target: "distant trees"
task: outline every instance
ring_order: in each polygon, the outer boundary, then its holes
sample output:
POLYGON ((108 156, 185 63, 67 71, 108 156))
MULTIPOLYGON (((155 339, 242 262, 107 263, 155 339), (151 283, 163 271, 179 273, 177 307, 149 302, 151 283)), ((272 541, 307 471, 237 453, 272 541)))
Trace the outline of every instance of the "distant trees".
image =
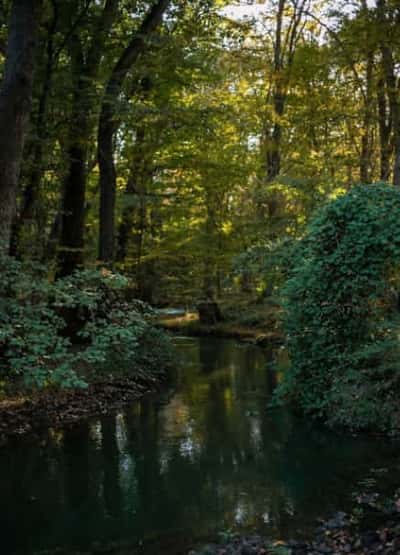
POLYGON ((0 14, 1 127, 0 233, 4 246, 20 258, 33 258, 48 262, 60 278, 88 264, 115 266, 131 275, 138 294, 155 299, 172 291, 221 292, 233 286, 231 263, 235 254, 253 246, 299 237, 311 213, 329 196, 358 184, 383 179, 400 185, 400 141, 398 71, 400 48, 396 33, 400 12, 395 2, 379 0, 375 6, 362 0, 341 11, 333 0, 328 11, 307 0, 266 1, 257 22, 236 20, 224 7, 230 2, 146 0, 85 0, 29 2, 5 2, 0 14), (17 48, 26 54, 18 59, 24 66, 24 79, 16 79, 15 53, 17 48), (27 47, 37 35, 41 39, 37 51, 27 47))

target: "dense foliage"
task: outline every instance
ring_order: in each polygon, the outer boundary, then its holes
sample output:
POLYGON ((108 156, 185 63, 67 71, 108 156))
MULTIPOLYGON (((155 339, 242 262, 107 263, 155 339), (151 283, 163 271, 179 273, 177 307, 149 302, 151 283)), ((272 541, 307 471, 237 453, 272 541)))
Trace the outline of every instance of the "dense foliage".
POLYGON ((387 185, 378 185, 358 186, 325 207, 313 220, 295 255, 294 268, 283 292, 286 310, 285 325, 292 366, 279 390, 279 394, 288 397, 304 410, 322 417, 331 423, 356 428, 395 430, 400 427, 398 400, 400 389, 399 309, 397 297, 400 256, 400 190, 387 185))
POLYGON ((50 0, 6 0, 0 3, 0 247, 2 258, 0 332, 1 373, 6 378, 23 377, 26 383, 81 385, 92 369, 109 372, 111 363, 131 370, 161 368, 164 337, 151 327, 137 299, 156 306, 195 306, 202 298, 229 304, 234 322, 263 325, 266 313, 276 309, 280 286, 292 274, 286 289, 289 343, 294 366, 283 387, 307 410, 330 416, 330 420, 367 427, 376 422, 382 428, 397 427, 390 397, 396 390, 396 313, 387 299, 397 290, 397 253, 395 212, 397 200, 395 189, 356 186, 380 180, 400 188, 399 5, 395 0, 357 1, 267 0, 260 2, 221 0, 50 0), (318 214, 296 255, 292 252, 314 214, 318 214), (348 195, 318 213, 323 205, 347 191, 348 195), (102 275, 84 269, 106 267, 102 275))
POLYGON ((128 280, 122 276, 106 271, 82 271, 55 282, 49 280, 44 267, 37 264, 23 264, 9 257, 3 257, 1 261, 0 284, 0 369, 2 379, 18 383, 22 380, 25 385, 42 387, 53 384, 69 387, 85 387, 87 382, 99 378, 103 370, 109 376, 116 372, 133 376, 139 371, 145 370, 156 375, 164 372, 169 362, 168 339, 158 330, 152 327, 150 320, 151 309, 139 301, 129 301, 128 280))
MULTIPOLYGON (((310 215, 330 196, 348 189, 360 181, 391 180, 400 147, 397 96, 393 94, 393 75, 400 58, 397 28, 398 7, 390 0, 373 3, 330 0, 324 3, 296 0, 233 3, 227 0, 160 1, 152 0, 44 1, 40 10, 30 122, 12 211, 15 215, 10 249, 21 258, 42 259, 58 266, 62 275, 99 257, 100 228, 112 252, 107 264, 130 276, 139 298, 155 303, 189 301, 209 290, 220 296, 234 287, 231 259, 256 245, 273 244, 301 235, 310 215), (110 99, 116 65, 134 37, 145 41, 110 99), (108 105, 113 115, 112 160, 100 165, 98 147, 106 123, 101 117, 108 105), (150 32, 142 33, 143 22, 157 4, 165 8, 164 16, 150 32), (114 165, 109 182, 102 169, 114 165)), ((0 11, 0 76, 4 75, 7 57, 6 48, 12 1, 6 1, 0 11)), ((270 288, 281 279, 267 268, 261 287, 270 288)))

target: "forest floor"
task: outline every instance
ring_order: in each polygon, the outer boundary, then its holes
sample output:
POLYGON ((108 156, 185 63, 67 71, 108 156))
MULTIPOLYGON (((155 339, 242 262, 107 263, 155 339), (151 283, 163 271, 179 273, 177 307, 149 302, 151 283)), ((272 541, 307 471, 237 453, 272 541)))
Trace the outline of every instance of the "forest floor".
POLYGON ((222 315, 221 321, 211 324, 206 324, 201 322, 197 311, 191 310, 181 315, 162 317, 158 319, 158 324, 169 331, 190 336, 211 336, 225 338, 231 338, 265 347, 283 343, 283 333, 281 329, 279 320, 280 308, 278 304, 272 301, 268 301, 258 304, 238 299, 234 301, 230 300, 218 302, 222 315))
POLYGON ((68 425, 88 417, 106 414, 146 395, 159 392, 168 377, 165 373, 155 377, 144 372, 133 377, 119 377, 93 383, 86 388, 76 389, 63 389, 49 388, 24 395, 20 393, 13 396, 8 395, 0 400, 0 445, 6 442, 7 438, 37 431, 50 426, 54 427, 68 425))

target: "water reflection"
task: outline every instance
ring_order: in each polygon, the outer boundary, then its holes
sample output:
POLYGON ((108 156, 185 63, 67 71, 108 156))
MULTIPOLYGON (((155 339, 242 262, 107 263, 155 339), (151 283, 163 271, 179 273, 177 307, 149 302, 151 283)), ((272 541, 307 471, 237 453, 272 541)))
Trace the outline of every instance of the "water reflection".
POLYGON ((144 552, 158 551, 160 542, 183 547, 186 538, 203 537, 222 529, 237 527, 256 527, 266 533, 288 536, 314 522, 315 517, 344 506, 350 485, 364 475, 370 467, 386 465, 396 455, 394 447, 380 444, 378 450, 373 442, 333 436, 284 412, 266 412, 266 404, 273 380, 266 370, 265 355, 255 347, 238 345, 231 341, 203 339, 181 339, 176 341, 179 358, 175 392, 156 400, 145 400, 112 417, 96 419, 68 430, 50 430, 35 444, 20 442, 8 446, 0 452, 0 512, 2 552, 28 554, 57 547, 73 550, 144 543, 144 552))

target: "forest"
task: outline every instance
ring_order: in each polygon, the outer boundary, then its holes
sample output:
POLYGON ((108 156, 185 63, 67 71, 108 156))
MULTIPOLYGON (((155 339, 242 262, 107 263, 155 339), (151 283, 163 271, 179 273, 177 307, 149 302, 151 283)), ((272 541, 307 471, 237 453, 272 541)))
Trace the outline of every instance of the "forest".
POLYGON ((388 0, 352 2, 297 0, 240 4, 210 0, 142 2, 138 1, 19 1, 1 3, 0 183, 1 303, 1 366, 5 384, 23 381, 26 387, 83 386, 86 379, 75 370, 78 364, 95 372, 116 356, 123 366, 159 368, 166 364, 166 339, 148 318, 151 307, 185 307, 186 312, 200 307, 201 318, 212 324, 222 319, 262 331, 266 341, 274 328, 288 345, 292 368, 284 388, 306 408, 324 413, 325 405, 338 407, 341 423, 356 417, 361 428, 378 421, 384 429, 397 429, 400 416, 385 396, 398 383, 396 334, 399 239, 397 218, 400 181, 399 5, 388 0), (378 415, 382 398, 390 408, 385 416, 378 415), (355 409, 361 390, 363 399, 355 409))
MULTIPOLYGON (((178 434, 194 431, 183 415, 193 411, 194 422, 204 408, 201 401, 207 390, 215 415, 196 439, 203 445, 215 420, 226 427, 242 404, 238 382, 264 395, 261 407, 247 406, 237 424, 239 429, 248 418, 284 414, 281 432, 298 426, 287 418, 301 418, 332 433, 395 441, 400 435, 400 2, 392 0, 0 0, 0 446, 55 428, 63 430, 75 423, 88 431, 81 445, 90 446, 90 417, 113 416, 117 442, 119 411, 145 403, 144 424, 123 416, 125 435, 148 427, 153 440, 161 431, 152 427, 159 414, 147 398, 176 388, 179 396, 170 401, 166 429, 178 434), (230 366, 232 383, 215 392, 218 375, 230 366), (203 369, 197 376, 181 373, 182 360, 203 369), (243 361, 237 345, 250 351, 243 361), (247 378, 234 376, 238 364, 247 378), (266 358, 258 375, 258 355, 266 358), (215 373, 204 381, 204 371, 215 373)), ((373 543, 354 547, 346 538, 322 552, 346 553, 376 553, 373 543)), ((34 542, 14 547, 8 553, 34 554, 54 546, 34 542)), ((295 547, 269 547, 264 553, 314 553, 300 543, 295 547)), ((257 540, 253 550, 223 551, 233 555, 262 554, 257 540)), ((396 553, 391 534, 382 540, 384 553, 396 553)), ((197 453, 188 436, 176 452, 197 453)), ((225 497, 218 501, 227 515, 232 509, 225 497)), ((288 530, 281 521, 273 530, 283 536, 288 530)), ((111 429, 101 421, 103 443, 111 429)), ((160 453, 156 481, 162 479, 162 457, 160 453)), ((81 538, 72 548, 90 548, 81 538)))

